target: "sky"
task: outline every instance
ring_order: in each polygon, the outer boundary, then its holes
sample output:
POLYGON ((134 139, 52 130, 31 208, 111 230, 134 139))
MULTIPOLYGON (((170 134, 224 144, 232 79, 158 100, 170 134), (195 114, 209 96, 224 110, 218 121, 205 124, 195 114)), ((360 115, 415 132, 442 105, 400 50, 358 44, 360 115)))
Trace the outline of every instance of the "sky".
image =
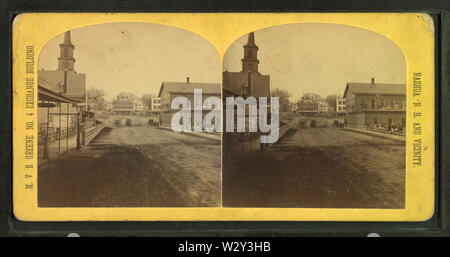
MULTIPOLYGON (((144 94, 153 94, 157 95, 162 81, 183 82, 189 77, 191 82, 221 83, 220 59, 214 47, 206 40, 192 32, 168 26, 145 23, 108 23, 80 28, 71 31, 71 40, 74 45, 75 71, 86 74, 86 88, 93 87, 104 90, 107 99, 111 99, 121 92, 130 92, 139 97, 144 94)), ((58 59, 60 53, 59 44, 63 42, 64 34, 61 34, 49 41, 40 53, 38 65, 38 69, 56 70, 58 66, 58 59)))
MULTIPOLYGON (((258 55, 260 73, 271 76, 271 89, 277 88, 290 91, 291 100, 297 100, 305 93, 316 93, 324 96, 337 94, 342 96, 347 82, 370 82, 373 76, 378 83, 406 83, 406 66, 404 57, 401 51, 393 42, 381 35, 368 30, 343 25, 331 24, 315 24, 297 24, 283 25, 255 31, 255 38, 256 44, 259 48, 258 55)), ((247 41, 247 35, 244 35, 230 46, 224 57, 223 70, 232 71, 240 71, 243 54, 243 46, 247 41)))
MULTIPOLYGON (((277 26, 260 30, 255 32, 255 39, 258 46, 259 72, 271 76, 271 88, 287 89, 291 94, 292 102, 298 99, 305 93, 315 93, 325 96, 333 94, 342 95, 347 82, 369 82, 373 76, 376 82, 385 83, 405 83, 406 75, 406 65, 402 52, 392 41, 372 31, 343 25, 342 24, 294 24, 277 26)), ((107 99, 111 99, 121 92, 131 92, 137 96, 144 94, 157 94, 162 81, 185 81, 188 76, 192 82, 221 83, 220 59, 215 48, 208 41, 193 33, 179 28, 149 23, 108 23, 80 28, 71 31, 71 38, 74 45, 75 71, 86 74, 86 88, 93 87, 104 90, 107 99)), ((63 33, 50 40, 40 53, 38 65, 39 69, 54 70, 58 67, 59 45, 63 40, 63 33)), ((247 40, 247 35, 243 35, 230 46, 224 57, 223 70, 240 71, 243 54, 243 46, 247 40)))

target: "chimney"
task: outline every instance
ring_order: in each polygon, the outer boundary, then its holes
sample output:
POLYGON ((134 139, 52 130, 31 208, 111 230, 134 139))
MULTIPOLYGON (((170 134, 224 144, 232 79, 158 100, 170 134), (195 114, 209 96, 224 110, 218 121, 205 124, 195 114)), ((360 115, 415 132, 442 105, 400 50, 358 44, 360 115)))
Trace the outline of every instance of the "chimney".
POLYGON ((188 77, 186 77, 186 83, 190 83, 190 78, 188 77))
POLYGON ((372 77, 371 79, 371 83, 372 85, 375 84, 375 78, 372 77))

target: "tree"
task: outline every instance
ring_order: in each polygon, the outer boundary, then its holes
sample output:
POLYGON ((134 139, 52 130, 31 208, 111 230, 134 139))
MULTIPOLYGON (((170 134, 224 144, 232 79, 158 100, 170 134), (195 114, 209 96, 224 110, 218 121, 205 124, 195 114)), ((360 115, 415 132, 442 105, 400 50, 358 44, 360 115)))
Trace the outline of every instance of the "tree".
POLYGON ((279 88, 272 90, 271 95, 273 97, 278 97, 279 99, 279 104, 280 112, 289 112, 291 108, 291 104, 289 99, 290 97, 290 93, 288 92, 289 91, 278 89, 279 88))
POLYGON ((89 106, 92 104, 95 104, 97 110, 103 110, 104 108, 105 102, 104 98, 105 94, 103 90, 92 87, 87 90, 87 92, 86 99, 89 106))
POLYGON ((150 107, 151 105, 151 99, 155 97, 154 95, 150 94, 143 94, 141 98, 142 102, 148 106, 150 107))
POLYGON ((331 106, 332 106, 335 111, 336 109, 336 103, 337 105, 336 100, 340 97, 337 95, 328 95, 326 98, 327 103, 331 106))
POLYGON ((136 97, 133 93, 129 92, 120 92, 118 95, 122 97, 123 97, 127 98, 131 100, 135 100, 136 98, 136 97))
POLYGON ((303 97, 308 97, 313 99, 317 99, 316 100, 321 98, 321 96, 319 94, 315 93, 305 93, 304 92, 303 97))

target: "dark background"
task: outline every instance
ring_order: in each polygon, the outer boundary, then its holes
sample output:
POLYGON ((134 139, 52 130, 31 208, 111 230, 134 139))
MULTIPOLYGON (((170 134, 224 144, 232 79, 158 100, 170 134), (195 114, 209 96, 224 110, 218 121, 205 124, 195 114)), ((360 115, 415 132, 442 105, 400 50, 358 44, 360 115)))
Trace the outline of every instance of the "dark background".
POLYGON ((450 1, 424 0, 420 1, 380 0, 376 1, 350 0, 331 1, 327 0, 293 1, 267 0, 263 1, 223 0, 213 1, 151 0, 79 0, 27 0, 14 1, 0 0, 0 72, 1 76, 0 85, 0 146, 0 227, 0 236, 65 236, 71 232, 76 232, 82 236, 211 236, 365 236, 371 232, 376 232, 383 236, 449 236, 450 207, 448 203, 450 199, 450 168, 447 151, 450 147, 449 129, 450 123, 450 94, 449 75, 450 15, 450 1), (436 35, 436 189, 436 205, 434 217, 425 222, 213 222, 22 222, 14 218, 12 211, 12 117, 11 34, 11 24, 14 17, 23 12, 422 12, 430 14, 434 18, 436 35))

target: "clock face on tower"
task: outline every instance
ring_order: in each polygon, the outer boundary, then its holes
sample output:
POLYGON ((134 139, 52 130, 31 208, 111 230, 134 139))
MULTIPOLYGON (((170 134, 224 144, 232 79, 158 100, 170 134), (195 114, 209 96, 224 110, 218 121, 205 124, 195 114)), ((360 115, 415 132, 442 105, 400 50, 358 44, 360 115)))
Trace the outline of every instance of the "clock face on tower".
POLYGON ((253 70, 254 66, 252 63, 248 63, 250 64, 247 64, 247 70, 253 70))

